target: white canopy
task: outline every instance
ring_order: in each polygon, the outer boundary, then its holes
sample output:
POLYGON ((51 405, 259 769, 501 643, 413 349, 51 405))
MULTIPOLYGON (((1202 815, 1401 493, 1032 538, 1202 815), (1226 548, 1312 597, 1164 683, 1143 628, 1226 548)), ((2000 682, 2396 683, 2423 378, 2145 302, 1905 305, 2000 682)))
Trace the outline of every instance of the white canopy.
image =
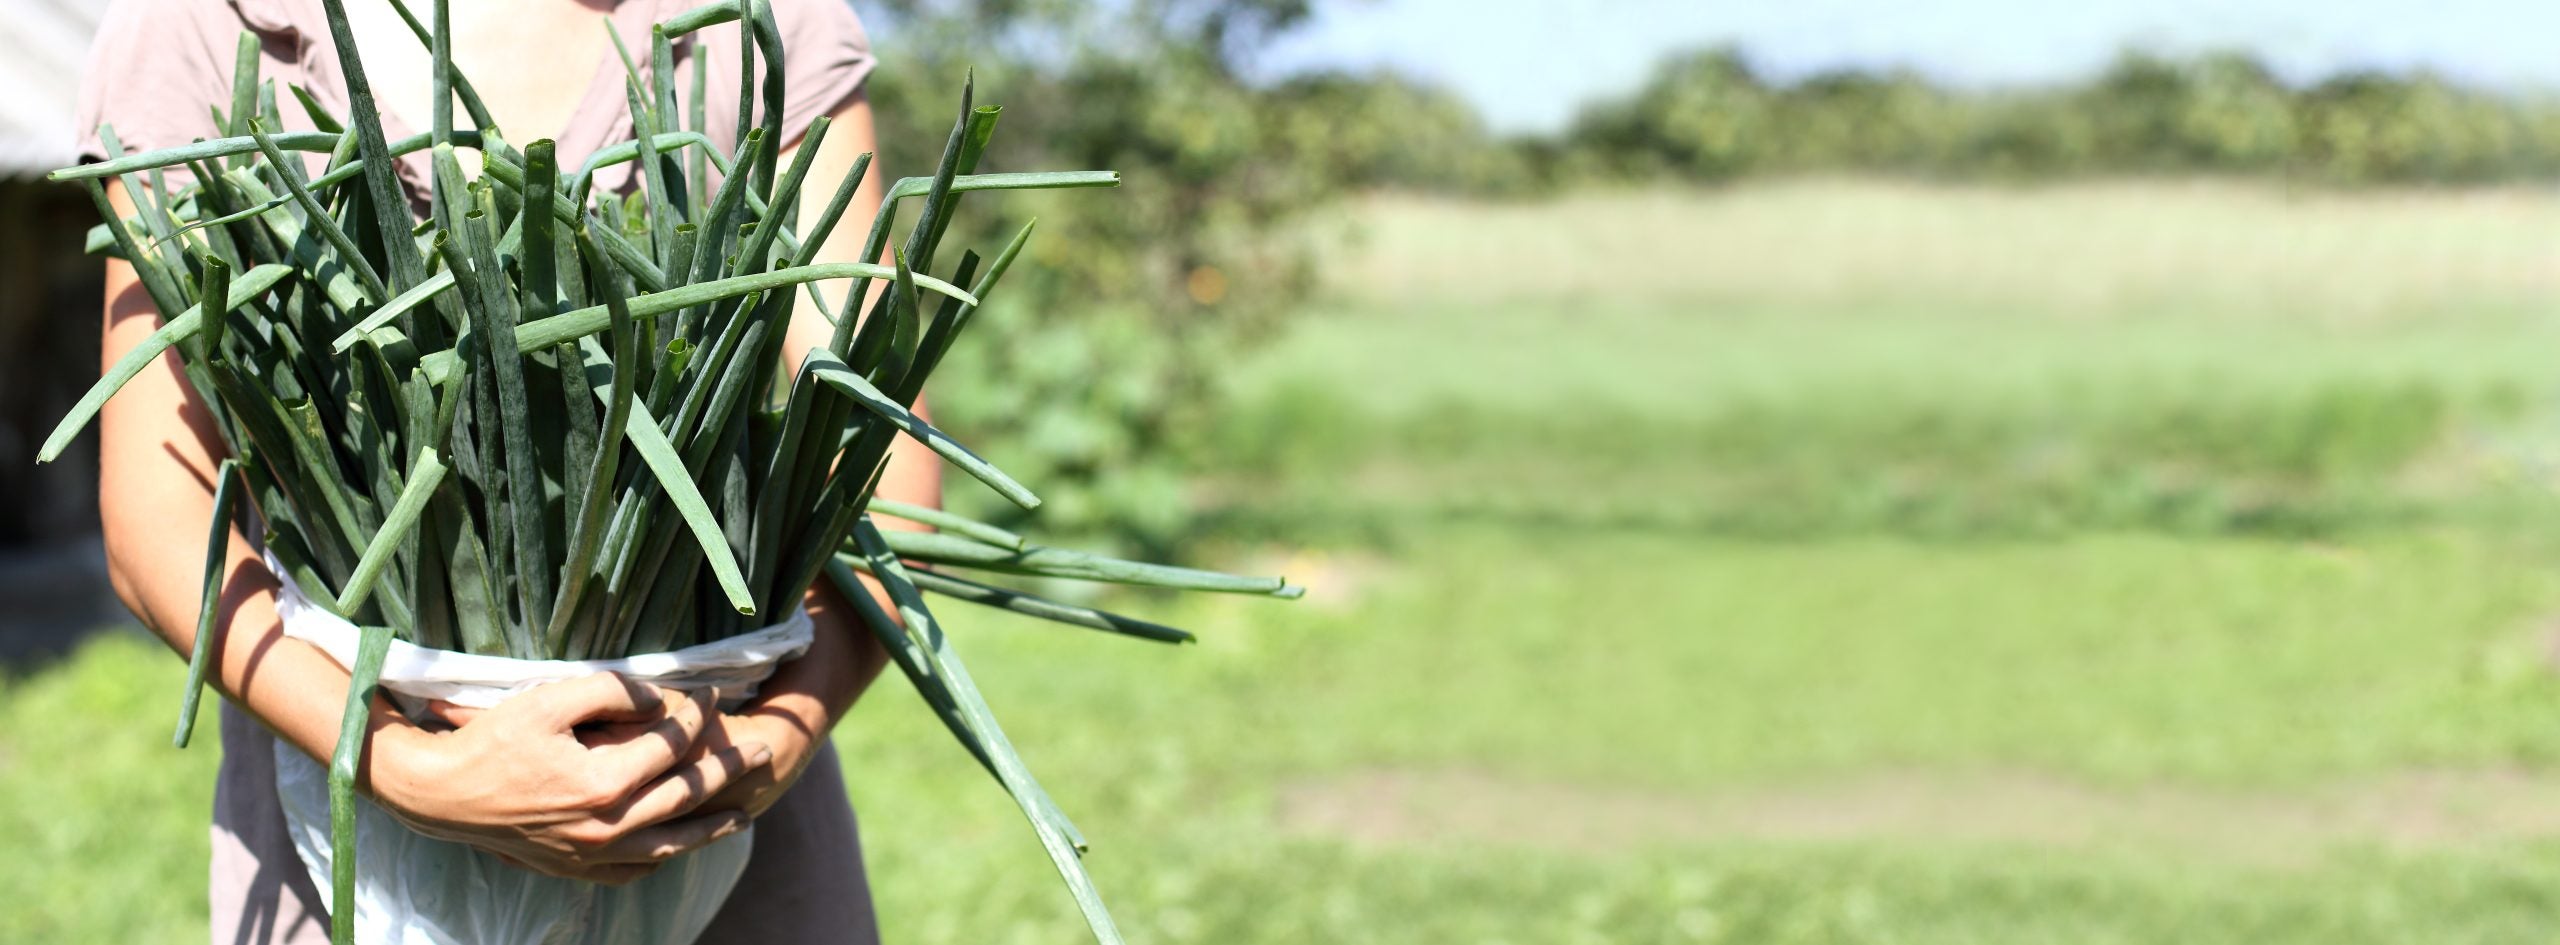
POLYGON ((71 163, 75 135, 72 126, 82 69, 107 0, 0 0, 0 16, 12 29, 0 32, 0 88, 8 91, 0 96, 0 177, 31 176, 71 163))

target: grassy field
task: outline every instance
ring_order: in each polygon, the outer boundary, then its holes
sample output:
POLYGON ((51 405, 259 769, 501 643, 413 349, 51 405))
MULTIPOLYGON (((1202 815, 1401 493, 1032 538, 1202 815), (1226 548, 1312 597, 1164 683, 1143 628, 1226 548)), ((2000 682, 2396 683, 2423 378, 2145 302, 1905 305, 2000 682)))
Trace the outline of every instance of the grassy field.
MULTIPOLYGON (((2560 912, 2560 528, 2551 508, 2560 199, 2528 194, 2295 195, 2234 185, 2128 184, 2011 192, 1817 180, 1714 194, 1635 193, 1502 207, 1381 199, 1354 213, 1371 253, 1241 378, 1235 420, 1198 450, 1237 556, 1313 583, 1308 601, 1126 600, 1202 631, 1200 646, 1171 650, 973 614, 958 627, 1018 744, 1097 845, 1091 863, 1135 941, 1248 942, 2507 942, 2541 937, 2560 912)), ((201 936, 203 820, 213 752, 165 747, 179 663, 117 634, 40 673, 0 682, 0 941, 173 942, 201 936)), ((893 942, 1075 942, 1078 923, 1009 804, 892 681, 838 732, 893 942)))
POLYGON ((1365 519, 1379 506, 1530 510, 1793 535, 1878 528, 1939 534, 2058 533, 2081 527, 2316 529, 2415 504, 2442 513, 2448 491, 2476 498, 2552 465, 2533 424, 2554 391, 2545 354, 2560 344, 2560 319, 2546 317, 2559 267, 2538 233, 2560 223, 2560 202, 2516 192, 2297 196, 2227 184, 2143 184, 2014 191, 1823 181, 1700 195, 1642 193, 1504 208, 1386 200, 1361 219, 1372 253, 1355 256, 1339 298, 1241 383, 1260 396, 1214 451, 1242 470, 1353 470, 1371 487, 1347 496, 1365 519))

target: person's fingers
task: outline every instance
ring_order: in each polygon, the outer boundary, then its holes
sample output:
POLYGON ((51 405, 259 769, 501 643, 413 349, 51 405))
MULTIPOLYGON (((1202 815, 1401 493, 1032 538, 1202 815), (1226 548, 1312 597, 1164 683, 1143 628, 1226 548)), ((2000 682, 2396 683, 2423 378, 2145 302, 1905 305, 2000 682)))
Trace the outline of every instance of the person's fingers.
POLYGON ((430 700, 427 704, 427 712, 431 717, 455 728, 459 728, 486 713, 485 709, 461 706, 442 700, 430 700))
POLYGON ((714 715, 709 705, 698 695, 678 692, 665 701, 663 714, 645 729, 628 737, 593 745, 589 760, 589 769, 619 790, 608 800, 619 801, 640 785, 656 779, 690 753, 714 715))
POLYGON ((696 810, 741 810, 752 818, 760 816, 778 800, 780 795, 775 789, 781 785, 782 771, 776 766, 769 764, 763 767, 745 772, 731 781, 723 791, 703 801, 696 810))
POLYGON ((660 710, 641 719, 590 723, 578 727, 574 732, 576 739, 590 749, 602 750, 619 748, 647 738, 664 739, 668 733, 699 731, 708 709, 697 696, 681 691, 668 690, 663 692, 660 710))
POLYGON ((665 700, 665 690, 611 673, 600 673, 535 687, 508 699, 502 706, 520 712, 553 731, 565 731, 585 722, 608 720, 641 720, 661 713, 665 700))
POLYGON ((719 794, 742 775, 768 766, 772 760, 772 750, 761 744, 744 744, 711 751, 695 762, 677 768, 636 792, 613 820, 634 830, 684 815, 696 809, 706 800, 719 794))
POLYGON ((588 859, 599 864, 620 863, 658 863, 732 835, 745 828, 752 821, 744 812, 724 811, 681 819, 640 829, 608 845, 588 859))

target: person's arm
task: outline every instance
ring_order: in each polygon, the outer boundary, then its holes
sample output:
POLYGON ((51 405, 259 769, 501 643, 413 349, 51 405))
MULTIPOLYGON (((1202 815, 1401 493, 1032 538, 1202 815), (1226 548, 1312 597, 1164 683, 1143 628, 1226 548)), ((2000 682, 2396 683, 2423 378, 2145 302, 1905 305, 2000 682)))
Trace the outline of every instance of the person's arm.
MULTIPOLYGON (((817 631, 808 654, 783 665, 759 690, 759 697, 721 720, 733 737, 773 746, 773 764, 742 779, 709 807, 742 809, 760 815, 798 778, 832 729, 888 663, 887 653, 830 582, 821 578, 804 599, 817 631)), ((832 114, 831 126, 814 158, 800 198, 802 221, 814 221, 859 155, 876 150, 876 132, 867 98, 857 94, 832 114)), ((937 508, 941 497, 938 461, 929 451, 902 436, 877 489, 880 496, 937 508)), ((889 177, 875 160, 834 234, 815 257, 818 262, 859 262, 870 217, 862 211, 880 206, 889 177)), ((803 354, 829 341, 833 325, 801 294, 785 336, 785 367, 795 372, 803 354)), ((798 151, 796 146, 779 154, 778 166, 788 167, 798 151)), ((881 527, 919 527, 901 520, 882 518, 881 527)), ((876 599, 886 597, 867 575, 864 582, 876 599)), ((885 286, 875 280, 870 289, 874 298, 885 286)), ((925 415, 925 402, 919 397, 915 412, 925 415)), ((842 282, 830 300, 841 303, 842 282)))
MULTIPOLYGON (((558 683, 510 701, 467 731, 434 732, 410 724, 377 699, 359 788, 423 831, 468 842, 549 873, 607 881, 629 880, 662 859, 739 829, 742 819, 721 813, 676 819, 771 754, 750 737, 719 753, 691 750, 710 717, 696 700, 612 677, 558 683)), ((109 574, 117 594, 136 616, 182 656, 193 649, 204 569, 200 543, 171 535, 198 535, 213 513, 213 479, 227 448, 171 352, 133 378, 100 412, 100 511, 109 574)), ((334 750, 350 675, 320 649, 283 635, 275 609, 276 584, 235 524, 229 547, 209 683, 302 752, 324 763, 334 750)), ((108 261, 101 364, 111 364, 157 329, 160 319, 129 263, 108 261)), ((134 212, 121 188, 109 194, 120 216, 134 212)))

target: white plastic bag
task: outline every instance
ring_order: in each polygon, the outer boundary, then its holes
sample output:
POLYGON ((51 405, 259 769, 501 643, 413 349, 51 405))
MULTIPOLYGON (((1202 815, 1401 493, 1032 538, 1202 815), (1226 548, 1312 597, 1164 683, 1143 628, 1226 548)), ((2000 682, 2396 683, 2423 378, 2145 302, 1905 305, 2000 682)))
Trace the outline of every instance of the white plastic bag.
MULTIPOLYGON (((736 883, 752 850, 753 827, 672 860, 638 881, 617 888, 559 878, 512 866, 474 847, 419 835, 363 797, 356 799, 356 941, 376 945, 682 945, 700 936, 736 883)), ((383 665, 380 683, 402 709, 416 716, 430 699, 483 709, 539 684, 606 672, 683 690, 717 689, 726 699, 743 700, 782 662, 807 651, 813 627, 805 612, 796 610, 784 622, 747 634, 671 652, 604 661, 529 661, 432 650, 394 640, 383 665)), ((327 768, 280 739, 275 747, 278 792, 292 841, 317 890, 332 889, 327 768)), ((311 642, 345 665, 352 665, 361 635, 357 627, 313 604, 286 578, 277 605, 286 635, 311 642)))

